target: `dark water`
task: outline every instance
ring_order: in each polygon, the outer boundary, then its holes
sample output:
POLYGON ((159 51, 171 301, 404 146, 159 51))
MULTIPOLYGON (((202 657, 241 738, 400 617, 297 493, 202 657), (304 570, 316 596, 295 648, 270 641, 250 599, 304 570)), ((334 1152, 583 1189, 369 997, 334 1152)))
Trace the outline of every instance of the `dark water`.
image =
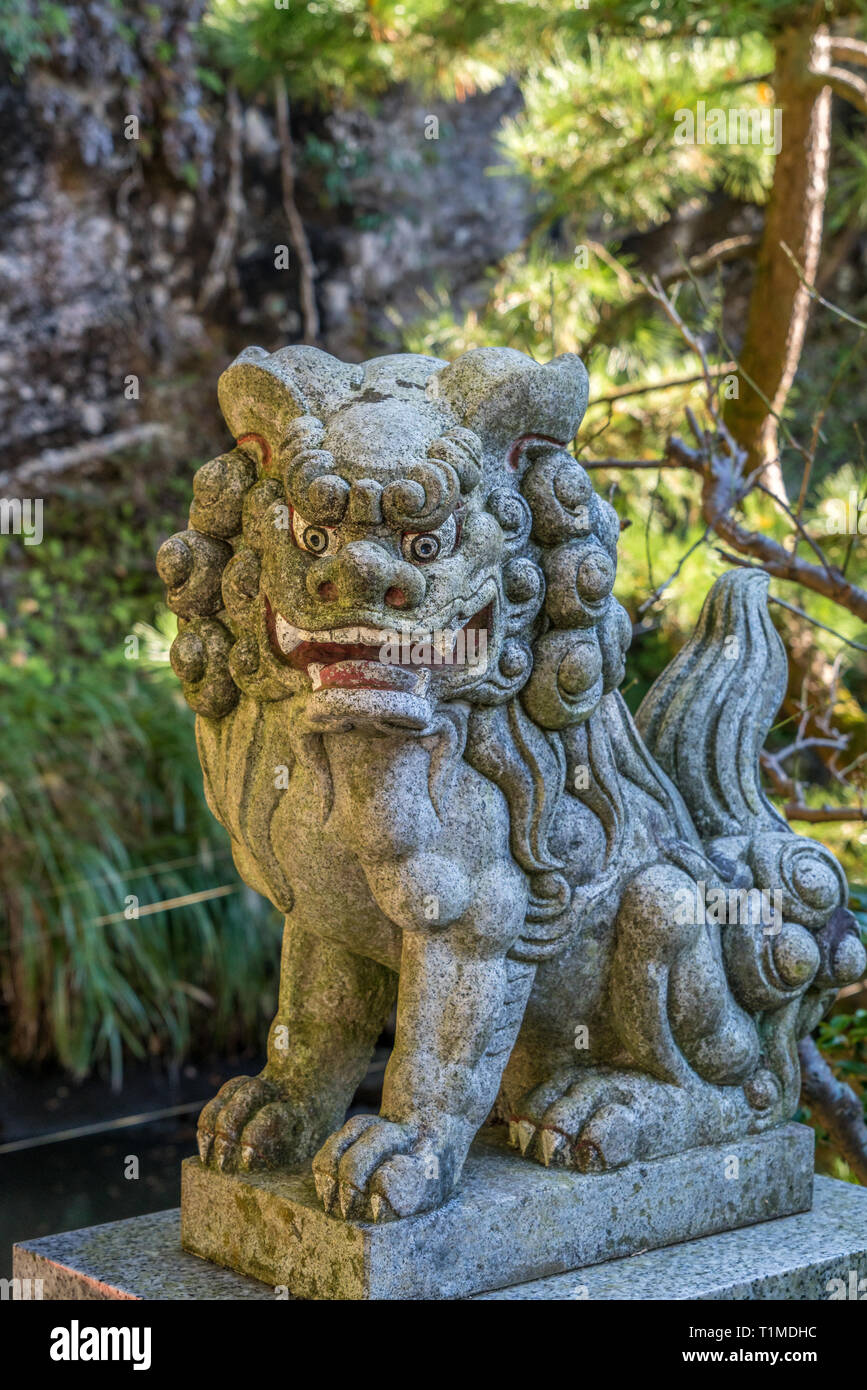
MULTIPOLYGON (((196 1152, 195 1131, 198 1111, 229 1075, 256 1074, 261 1061, 248 1058, 201 1069, 190 1068, 172 1083, 155 1076, 133 1076, 120 1095, 95 1082, 76 1089, 57 1082, 2 1078, 3 1126, 0 1135, 0 1277, 11 1276, 11 1244, 25 1239, 133 1217, 180 1205, 180 1162, 196 1152), (125 1124, 124 1120, 169 1108, 186 1109, 183 1114, 125 1124), (73 1138, 61 1138, 71 1129, 86 1125, 110 1126, 99 1133, 73 1138), (3 1152, 4 1147, 38 1139, 37 1146, 3 1152)), ((381 1048, 354 1100, 350 1111, 377 1109, 387 1049, 381 1048)))
POLYGON ((180 1162, 195 1151, 195 1112, 186 1117, 146 1123, 111 1133, 43 1145, 38 1148, 0 1155, 0 1252, 0 1276, 11 1274, 11 1245, 19 1240, 127 1218, 179 1205, 180 1162), (125 1177, 125 1172, 134 1170, 129 1158, 137 1159, 138 1177, 125 1177))

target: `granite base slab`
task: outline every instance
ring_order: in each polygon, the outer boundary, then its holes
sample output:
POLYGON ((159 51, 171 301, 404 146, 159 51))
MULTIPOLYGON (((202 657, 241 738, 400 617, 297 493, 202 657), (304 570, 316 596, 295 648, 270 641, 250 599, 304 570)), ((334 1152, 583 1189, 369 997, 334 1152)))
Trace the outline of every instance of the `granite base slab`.
MULTIPOLYGON (((810 1211, 595 1265, 574 1272, 470 1296, 471 1301, 510 1300, 665 1301, 827 1300, 867 1279, 867 1189, 824 1177, 816 1178, 814 1204, 810 1211)), ((23 1242, 14 1247, 14 1275, 22 1282, 18 1295, 52 1300, 275 1301, 275 1288, 185 1253, 180 1244, 180 1213, 177 1209, 23 1242)))
POLYGON ((590 1175, 530 1163, 508 1146, 502 1128, 484 1132, 473 1147, 457 1192, 443 1208, 382 1226, 326 1216, 317 1198, 310 1171, 276 1175, 222 1174, 191 1158, 184 1163, 182 1181, 182 1245, 189 1252, 307 1299, 448 1299, 499 1288, 809 1209, 812 1200, 813 1131, 793 1124, 729 1144, 700 1148, 604 1174, 590 1175))

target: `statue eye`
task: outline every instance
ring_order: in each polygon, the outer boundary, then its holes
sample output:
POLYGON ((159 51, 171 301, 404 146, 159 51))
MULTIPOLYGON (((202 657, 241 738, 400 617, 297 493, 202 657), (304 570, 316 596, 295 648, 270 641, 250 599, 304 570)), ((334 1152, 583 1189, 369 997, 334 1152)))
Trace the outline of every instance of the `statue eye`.
POLYGON ((450 555, 454 549, 457 536, 457 526, 454 516, 450 516, 436 532, 405 532, 402 538, 401 547, 404 558, 416 564, 427 564, 441 556, 450 555))
POLYGON ((293 512, 292 521, 293 536, 299 548, 317 557, 333 554, 337 547, 337 540, 336 533, 333 528, 309 523, 297 513, 293 512))
POLYGON ((440 550, 440 541, 436 536, 430 533, 418 533, 407 538, 409 557, 417 563, 427 563, 436 558, 440 550))
POLYGON ((322 554, 328 549, 329 539, 327 532, 322 528, 311 526, 304 529, 302 535, 302 545, 309 551, 316 554, 322 554))

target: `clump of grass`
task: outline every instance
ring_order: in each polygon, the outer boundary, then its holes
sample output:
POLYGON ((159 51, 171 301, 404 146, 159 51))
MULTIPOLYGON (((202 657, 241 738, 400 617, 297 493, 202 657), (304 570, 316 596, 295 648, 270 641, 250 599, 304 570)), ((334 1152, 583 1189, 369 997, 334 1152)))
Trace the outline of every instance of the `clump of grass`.
POLYGON ((24 1062, 55 1059, 79 1076, 105 1060, 118 1083, 125 1056, 160 1055, 177 1062, 206 1037, 212 1045, 237 1045, 255 1036, 271 993, 271 975, 278 956, 278 915, 239 882, 224 835, 204 807, 190 713, 177 696, 170 671, 114 671, 85 672, 63 686, 35 683, 14 670, 0 679, 7 728, 0 805, 0 875, 6 918, 0 938, 0 982, 6 1007, 10 1056, 24 1062), (149 905, 208 892, 226 887, 226 894, 151 914, 149 905))
POLYGON ((103 1067, 119 1085, 126 1058, 158 1057, 175 1065, 191 1053, 259 1043, 274 1004, 280 925, 278 914, 242 884, 232 864, 227 838, 205 807, 192 720, 166 659, 175 621, 164 609, 152 557, 161 539, 176 529, 190 485, 185 478, 155 478, 151 490, 141 488, 139 471, 135 480, 119 478, 114 492, 54 498, 46 506, 46 540, 27 548, 14 537, 2 538, 0 582, 6 620, 0 627, 0 1038, 3 1054, 20 1064, 59 1063, 77 1076, 103 1067), (193 896, 193 902, 150 913, 151 905, 193 896))

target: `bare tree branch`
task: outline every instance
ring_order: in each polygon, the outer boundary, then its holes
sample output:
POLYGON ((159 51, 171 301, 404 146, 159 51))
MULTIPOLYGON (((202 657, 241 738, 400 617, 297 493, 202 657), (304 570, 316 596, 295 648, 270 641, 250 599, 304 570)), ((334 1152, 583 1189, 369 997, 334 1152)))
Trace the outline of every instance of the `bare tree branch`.
POLYGON ((701 537, 691 545, 681 557, 672 573, 660 585, 656 587, 652 594, 639 605, 637 611, 638 617, 643 617, 644 613, 660 598, 665 591, 679 576, 686 561, 699 547, 707 542, 709 531, 707 527, 701 537))
POLYGON ((827 39, 827 47, 834 58, 862 66, 867 66, 867 42, 853 38, 830 35, 827 39))
POLYGON ((838 95, 862 112, 867 113, 867 81, 847 68, 833 65, 830 59, 835 58, 861 65, 867 65, 867 45, 858 40, 834 37, 821 32, 814 38, 813 55, 807 72, 818 84, 829 87, 838 95))
POLYGON ((799 1041, 798 1048, 802 1072, 802 1095, 813 1115, 827 1131, 833 1143, 861 1183, 867 1184, 867 1130, 861 1101, 852 1088, 836 1079, 813 1039, 808 1037, 799 1041))
POLYGON ((0 487, 16 489, 35 480, 41 480, 113 455, 125 449, 153 441, 168 439, 170 430, 161 422, 144 422, 103 436, 87 440, 79 444, 61 448, 47 449, 38 455, 0 474, 0 487))
POLYGON ((820 566, 804 560, 771 537, 748 528, 732 515, 755 484, 755 476, 744 477, 745 451, 738 446, 720 414, 715 393, 714 378, 704 349, 693 331, 686 325, 658 279, 645 283, 649 294, 657 301, 701 363, 707 394, 707 406, 715 427, 712 432, 702 431, 688 410, 687 415, 698 445, 694 450, 674 436, 667 441, 667 453, 698 474, 702 481, 702 513, 707 526, 736 551, 759 560, 762 568, 774 577, 800 584, 831 599, 867 621, 867 591, 851 583, 838 568, 825 562, 820 566))
MULTIPOLYGON (((687 273, 697 276, 705 275, 718 266, 731 261, 751 257, 757 249, 760 238, 752 232, 725 238, 674 268, 660 272, 658 278, 663 286, 681 281, 687 273)), ((589 246, 614 272, 624 292, 624 302, 609 307, 594 331, 586 347, 587 354, 601 339, 608 338, 626 313, 632 310, 636 303, 647 297, 647 290, 606 248, 595 242, 589 242, 589 246)))
POLYGON ((628 460, 609 458, 598 460, 592 460, 580 459, 582 467, 589 471, 606 469, 651 470, 657 470, 661 468, 675 468, 683 466, 682 461, 673 457, 660 459, 650 459, 628 460))
POLYGON ((798 803, 789 803, 782 807, 787 820, 814 823, 849 822, 854 821, 867 821, 867 807, 833 807, 827 806, 819 808, 811 807, 798 803))
MULTIPOLYGON (((867 331, 867 322, 851 315, 825 298, 807 281, 802 268, 786 243, 781 241, 780 246, 790 261, 800 281, 811 298, 839 317, 864 331, 867 331)), ((867 90, 867 82, 864 89, 867 90)))
MULTIPOLYGON (((588 410, 599 404, 620 400, 637 395, 666 390, 703 381, 704 374, 693 374, 663 380, 659 382, 649 382, 615 388, 610 392, 595 396, 588 406, 588 410)), ((710 371, 713 376, 722 376, 735 372, 737 363, 712 364, 710 371)))
POLYGON ((283 204, 291 242, 299 263, 300 291, 304 341, 314 345, 319 335, 319 320, 315 294, 315 266, 306 233, 295 200, 295 175, 293 145, 291 133, 288 96, 285 82, 282 77, 275 78, 275 100, 279 145, 283 204))
POLYGON ((799 516, 795 514, 785 501, 760 482, 756 481, 753 486, 771 499, 786 515, 792 522, 801 536, 811 547, 825 570, 829 571, 830 567, 827 558, 816 540, 805 528, 799 516))
POLYGON ((769 602, 785 608, 803 619, 812 625, 820 628, 847 645, 857 650, 867 652, 867 646, 847 637, 841 633, 807 614, 804 610, 775 596, 769 596, 769 602))
POLYGON ((231 84, 227 93, 229 177, 227 186, 225 214, 216 239, 197 303, 198 312, 204 311, 223 289, 234 253, 243 206, 243 156, 242 152, 243 122, 241 105, 236 88, 231 84))
POLYGON ((743 555, 749 555, 759 560, 763 568, 774 577, 796 583, 833 600, 867 622, 867 591, 848 581, 836 566, 820 567, 791 554, 778 542, 737 522, 731 515, 731 510, 742 500, 742 494, 730 472, 713 460, 703 475, 703 492, 702 507, 705 520, 725 542, 743 555))

